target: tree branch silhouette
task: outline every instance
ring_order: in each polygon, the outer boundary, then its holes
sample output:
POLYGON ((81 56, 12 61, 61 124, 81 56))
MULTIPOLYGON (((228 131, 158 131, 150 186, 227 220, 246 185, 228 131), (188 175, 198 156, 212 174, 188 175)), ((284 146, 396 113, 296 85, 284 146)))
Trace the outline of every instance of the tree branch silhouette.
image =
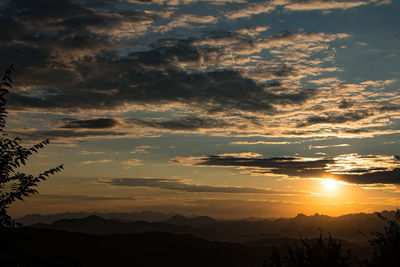
POLYGON ((7 102, 5 97, 9 92, 12 87, 12 75, 15 71, 15 67, 12 63, 7 69, 2 77, 0 89, 0 228, 5 227, 15 227, 15 221, 11 218, 7 212, 7 210, 12 203, 18 200, 24 200, 24 197, 28 197, 38 192, 35 188, 39 182, 44 180, 51 175, 60 172, 63 168, 63 164, 55 167, 41 173, 37 176, 29 175, 18 171, 19 168, 26 164, 27 159, 33 154, 48 145, 50 141, 47 139, 29 148, 24 147, 20 144, 22 140, 18 137, 10 139, 5 131, 7 113, 6 106, 7 102))

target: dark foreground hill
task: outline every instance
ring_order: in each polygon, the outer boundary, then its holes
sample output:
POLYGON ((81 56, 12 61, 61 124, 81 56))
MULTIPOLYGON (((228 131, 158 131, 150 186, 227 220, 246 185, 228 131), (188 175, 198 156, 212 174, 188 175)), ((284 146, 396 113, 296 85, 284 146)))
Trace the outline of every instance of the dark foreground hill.
POLYGON ((45 229, 21 228, 11 233, 1 234, 2 241, 0 251, 0 266, 177 266, 190 266, 194 267, 199 266, 217 267, 230 266, 250 267, 254 266, 261 267, 263 262, 263 257, 268 254, 268 248, 218 242, 213 242, 186 235, 181 235, 159 232, 152 232, 137 234, 92 235, 45 229))
MULTIPOLYGON (((250 247, 258 248, 263 247, 269 250, 273 247, 283 247, 292 244, 299 244, 299 236, 295 238, 291 237, 266 237, 263 235, 253 235, 247 236, 247 239, 242 236, 236 236, 231 232, 224 232, 221 228, 217 231, 212 229, 198 228, 186 225, 174 225, 164 222, 152 222, 154 223, 140 221, 136 222, 122 222, 106 219, 94 215, 79 219, 66 219, 57 221, 51 224, 39 224, 31 225, 30 228, 48 229, 95 235, 128 234, 135 234, 153 232, 163 232, 172 234, 185 235, 195 237, 199 240, 202 239, 210 241, 214 241, 236 243, 250 247), (235 242, 240 239, 242 242, 235 242)), ((342 248, 346 250, 350 250, 356 255, 363 259, 366 253, 368 253, 366 247, 341 239, 342 248)), ((196 220, 195 227, 201 227, 196 220)), ((183 221, 183 217, 178 219, 183 221)), ((207 218, 206 221, 212 221, 207 218)), ((217 224, 217 221, 212 222, 217 224)))

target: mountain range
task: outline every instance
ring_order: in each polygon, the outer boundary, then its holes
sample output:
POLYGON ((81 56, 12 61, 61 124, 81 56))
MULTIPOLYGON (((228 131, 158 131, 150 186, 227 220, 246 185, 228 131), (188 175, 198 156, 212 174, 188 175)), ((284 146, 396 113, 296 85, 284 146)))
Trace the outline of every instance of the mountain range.
MULTIPOLYGON (((39 222, 0 233, 3 241, 0 245, 0 263, 7 265, 7 261, 23 266, 158 266, 167 264, 175 266, 231 266, 262 267, 265 257, 272 255, 275 250, 284 251, 288 245, 300 245, 304 242, 319 237, 323 230, 325 239, 330 234, 337 240, 339 240, 344 251, 350 250, 358 259, 366 259, 371 253, 371 247, 367 246, 368 232, 382 230, 386 223, 375 214, 351 214, 335 217, 316 214, 311 216, 300 214, 292 218, 266 219, 219 220, 206 216, 194 216, 186 217, 181 215, 150 212, 139 212, 135 213, 117 213, 105 214, 69 213, 49 215, 31 215, 21 218, 19 222, 39 222), (139 218, 148 220, 136 220, 139 218)), ((395 211, 382 211, 380 215, 391 218, 395 215, 395 211)))
MULTIPOLYGON (((92 215, 81 218, 66 218, 55 221, 51 223, 39 223, 31 224, 30 227, 35 228, 43 228, 99 235, 118 233, 142 233, 156 231, 177 234, 188 234, 192 236, 206 239, 212 241, 217 241, 243 243, 266 238, 314 238, 318 237, 321 231, 336 238, 346 240, 353 243, 366 244, 368 240, 368 234, 373 231, 381 231, 384 226, 384 221, 379 218, 376 213, 368 214, 361 213, 359 214, 350 214, 337 217, 333 217, 317 214, 310 216, 300 214, 293 218, 268 219, 218 220, 205 216, 190 217, 190 218, 179 215, 174 215, 167 219, 159 221, 141 220, 130 221, 126 218, 135 218, 133 215, 130 217, 126 215, 121 219, 114 216, 110 219, 110 215, 106 216, 92 215)), ((390 218, 394 216, 394 211, 382 211, 382 215, 390 218)), ((61 217, 61 215, 47 215, 47 218, 54 218, 61 217)), ((20 221, 24 221, 23 217, 20 221)))

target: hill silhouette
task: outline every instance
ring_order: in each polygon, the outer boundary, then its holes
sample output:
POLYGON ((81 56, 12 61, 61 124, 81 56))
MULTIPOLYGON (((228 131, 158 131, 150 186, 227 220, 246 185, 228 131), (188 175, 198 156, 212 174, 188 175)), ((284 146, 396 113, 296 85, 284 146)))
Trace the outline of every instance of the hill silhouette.
MULTIPOLYGON (((122 221, 116 218, 112 219, 108 219, 95 215, 77 219, 66 219, 58 220, 50 224, 44 224, 42 223, 30 225, 34 228, 43 228, 99 235, 118 233, 142 233, 154 231, 165 232, 177 234, 187 234, 212 241, 219 241, 241 243, 263 239, 292 238, 297 239, 300 237, 307 238, 317 238, 321 229, 326 233, 329 233, 336 238, 363 245, 367 244, 367 238, 359 233, 360 231, 367 234, 373 231, 381 231, 385 223, 374 214, 360 214, 353 214, 336 217, 327 216, 316 214, 312 216, 308 216, 300 214, 293 218, 250 220, 243 220, 221 221, 205 216, 201 216, 189 218, 178 215, 173 216, 167 220, 155 222, 137 221, 122 221)), ((385 211, 381 214, 390 218, 394 216, 394 212, 385 211)))
POLYGON ((150 222, 167 220, 169 218, 174 215, 169 213, 165 213, 150 211, 146 211, 134 212, 122 212, 100 213, 96 212, 92 213, 84 212, 68 212, 64 213, 43 215, 41 214, 29 214, 17 219, 16 221, 23 224, 23 225, 28 226, 33 224, 40 223, 50 224, 58 220, 64 219, 79 218, 83 218, 92 215, 96 215, 108 219, 114 219, 120 221, 146 221, 150 222))
MULTIPOLYGON (((367 238, 359 233, 359 229, 365 229, 366 234, 384 228, 388 238, 382 235, 375 235, 374 244, 393 237, 397 232, 397 226, 391 230, 387 230, 388 220, 382 218, 400 218, 395 211, 383 211, 379 217, 375 214, 351 214, 337 217, 333 217, 316 214, 311 216, 300 214, 293 218, 221 221, 205 216, 187 217, 175 214, 166 220, 156 222, 136 221, 127 221, 119 219, 107 219, 97 215, 91 215, 81 218, 65 218, 49 224, 40 223, 25 227, 13 229, 1 233, 0 266, 8 266, 7 261, 21 266, 156 266, 168 264, 174 266, 257 266, 261 267, 263 263, 279 261, 274 260, 274 255, 281 255, 280 261, 287 261, 312 251, 326 251, 318 256, 325 261, 324 257, 341 255, 342 259, 356 264, 379 259, 375 255, 374 247, 365 244, 367 238), (357 243, 350 241, 356 234, 365 241, 357 243), (322 237, 321 228, 332 235, 322 237), (319 232, 319 237, 315 236, 313 232, 319 232), (348 238, 337 238, 339 234, 348 238), (351 256, 347 257, 347 251, 351 251, 351 256), (293 252, 301 254, 289 254, 293 252)), ((385 256, 386 247, 380 250, 385 256)), ((388 225, 397 225, 395 222, 388 225)))
MULTIPOLYGON (((263 258, 267 252, 264 247, 250 247, 238 244, 208 241, 187 235, 179 235, 162 232, 151 232, 136 234, 93 235, 46 229, 21 228, 2 236, 2 240, 6 241, 2 246, 0 253, 0 266, 162 266, 166 264, 170 266, 207 266, 211 267, 230 266, 260 266, 263 258), (17 236, 19 242, 13 242, 17 236)), ((97 220, 99 218, 92 217, 88 221, 97 220)))
MULTIPOLYGON (((172 233, 177 234, 189 234, 193 236, 204 237, 211 240, 215 239, 212 232, 204 229, 195 228, 186 225, 184 226, 175 225, 162 222, 147 222, 143 221, 129 222, 122 222, 110 219, 105 219, 96 215, 92 215, 87 217, 79 219, 65 219, 56 221, 51 224, 34 224, 29 227, 34 228, 38 228, 58 230, 83 233, 95 235, 104 235, 118 233, 132 234, 133 233, 142 233, 155 231, 172 233)), ((221 238, 222 240, 222 233, 221 238)))

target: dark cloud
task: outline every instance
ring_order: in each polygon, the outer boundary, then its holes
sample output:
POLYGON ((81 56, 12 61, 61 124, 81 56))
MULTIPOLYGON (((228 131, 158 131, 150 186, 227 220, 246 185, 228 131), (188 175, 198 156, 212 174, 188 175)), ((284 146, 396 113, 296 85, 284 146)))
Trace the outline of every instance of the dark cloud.
POLYGON ((340 102, 339 107, 341 109, 346 109, 350 108, 355 104, 344 99, 340 102))
POLYGON ((208 118, 189 117, 191 118, 185 118, 173 120, 156 121, 156 120, 132 119, 128 120, 128 122, 136 124, 147 127, 159 129, 176 130, 188 130, 188 131, 200 129, 224 128, 230 126, 226 121, 219 120, 208 118))
POLYGON ((312 116, 308 118, 307 118, 306 122, 299 123, 298 126, 300 127, 312 125, 317 124, 339 124, 349 122, 355 122, 363 119, 373 115, 374 114, 370 112, 365 110, 360 110, 358 111, 347 112, 345 113, 339 114, 333 113, 335 114, 328 114, 325 116, 312 116))
POLYGON ((112 128, 118 125, 119 123, 117 120, 108 118, 98 118, 100 119, 84 120, 66 119, 62 120, 68 122, 63 126, 60 128, 80 128, 95 129, 99 129, 112 128))
MULTIPOLYGON (((164 58, 147 55, 153 51, 142 53, 142 59, 132 58, 117 62, 104 61, 95 63, 99 68, 90 68, 91 72, 90 77, 70 88, 58 91, 55 95, 50 92, 42 92, 42 96, 32 96, 20 94, 10 95, 10 103, 16 107, 24 108, 28 107, 43 108, 80 108, 87 109, 100 107, 105 108, 116 108, 127 103, 148 104, 180 103, 200 107, 211 113, 236 110, 267 113, 271 114, 277 112, 273 105, 300 105, 316 94, 316 90, 302 90, 297 93, 291 93, 275 94, 258 85, 252 80, 241 76, 238 72, 230 71, 218 71, 199 73, 190 73, 172 69, 163 70, 147 69, 140 66, 151 60, 156 60, 160 67, 164 58)), ((84 75, 88 69, 84 68, 80 75, 84 75)))
POLYGON ((10 0, 2 9, 1 11, 3 15, 5 14, 9 16, 16 17, 20 20, 27 23, 30 22, 45 23, 49 21, 53 21, 79 15, 86 14, 90 13, 90 10, 82 7, 76 4, 70 0, 37 0, 33 1, 27 0, 10 0))
POLYGON ((51 130, 47 131, 43 131, 23 132, 11 132, 17 136, 21 136, 25 139, 32 139, 36 140, 50 138, 50 139, 61 138, 75 138, 98 137, 121 137, 130 135, 126 132, 116 131, 84 131, 64 130, 51 130))
POLYGON ((293 67, 285 66, 287 65, 283 65, 281 66, 280 66, 274 70, 273 69, 273 74, 278 77, 286 77, 291 75, 295 73, 295 69, 293 67))
MULTIPOLYGON (((83 88, 76 87, 78 81, 90 79, 90 76, 83 76, 77 66, 78 62, 94 62, 96 56, 118 49, 122 44, 121 40, 125 38, 119 29, 128 26, 133 27, 155 19, 153 15, 147 14, 141 11, 107 11, 97 12, 90 8, 80 5, 75 1, 59 0, 61 1, 47 0, 32 1, 26 0, 11 0, 0 9, 0 55, 2 59, 1 68, 5 69, 8 64, 13 63, 18 67, 14 78, 16 86, 13 90, 15 102, 20 103, 30 102, 30 106, 41 108, 46 106, 55 108, 59 103, 43 105, 46 100, 51 101, 55 98, 66 97, 67 103, 60 108, 75 108, 89 98, 98 98, 96 93, 90 94, 83 88), (18 95, 18 90, 29 88, 23 95, 18 95)), ((10 108, 14 108, 10 100, 10 108)), ((14 107, 20 109, 26 106, 14 107)), ((97 103, 104 101, 100 99, 97 103)))
POLYGON ((58 130, 49 130, 51 131, 46 131, 40 132, 38 133, 44 136, 55 137, 67 137, 65 138, 72 137, 97 137, 114 136, 116 137, 119 136, 121 137, 127 135, 129 134, 125 132, 105 131, 82 131, 76 132, 78 131, 58 130))
POLYGON ((254 172, 263 173, 267 173, 300 177, 314 177, 326 174, 326 165, 334 163, 334 159, 323 159, 311 161, 293 157, 262 158, 234 157, 236 156, 221 156, 217 155, 215 156, 209 156, 201 159, 201 161, 196 165, 219 166, 248 167, 259 168, 254 172))
MULTIPOLYGON (((227 52, 224 48, 211 45, 200 45, 201 41, 208 38, 165 39, 149 44, 149 50, 122 54, 118 51, 123 48, 128 39, 132 45, 135 32, 130 36, 124 36, 120 29, 125 27, 134 28, 135 23, 143 28, 146 23, 158 20, 157 15, 140 11, 122 11, 112 8, 99 11, 76 1, 62 0, 58 1, 48 0, 31 1, 25 0, 12 0, 0 10, 2 22, 0 28, 4 34, 0 38, 0 55, 4 62, 13 62, 19 67, 16 78, 19 86, 32 88, 28 91, 16 91, 9 97, 10 108, 19 109, 33 108, 48 109, 114 109, 130 103, 149 104, 181 103, 202 108, 210 113, 230 111, 232 110, 270 114, 277 112, 275 105, 300 105, 316 94, 316 90, 299 90, 293 93, 276 93, 235 71, 230 70, 210 71, 192 71, 201 65, 215 66, 227 52), (189 70, 182 66, 187 65, 191 66, 189 70)), ((229 38, 251 46, 253 42, 240 35, 227 32, 211 34, 210 40, 229 38)), ((293 68, 283 65, 278 67, 272 65, 269 73, 277 77, 287 76, 294 72, 293 68)), ((98 1, 107 5, 110 1, 98 1)))
POLYGON ((379 111, 384 112, 388 112, 399 111, 400 109, 400 105, 389 104, 385 104, 378 108, 379 111))
POLYGON ((140 59, 140 62, 148 66, 154 66, 174 68, 174 63, 178 62, 185 63, 199 64, 201 62, 211 64, 215 64, 224 53, 223 49, 217 47, 201 46, 197 46, 196 43, 197 39, 191 38, 187 39, 162 39, 149 45, 153 48, 151 51, 131 53, 131 57, 140 59))
MULTIPOLYGON (((193 161, 191 157, 187 158, 183 157, 172 159, 171 162, 177 164, 191 164, 194 166, 210 166, 248 168, 248 171, 255 174, 264 174, 283 175, 296 178, 322 178, 331 177, 351 183, 362 184, 373 184, 377 183, 388 184, 400 184, 400 168, 378 167, 352 168, 344 170, 336 171, 330 168, 336 164, 342 165, 355 163, 353 162, 339 162, 341 159, 333 158, 307 159, 295 157, 262 158, 258 157, 245 157, 225 155, 216 155, 212 156, 206 156, 197 158, 193 161)), ((365 159, 376 160, 377 162, 381 160, 378 156, 358 156, 354 161, 365 159)), ((398 160, 398 156, 394 156, 389 163, 394 164, 393 160, 398 160)))
POLYGON ((266 189, 243 187, 216 186, 200 185, 186 183, 182 181, 173 179, 157 178, 116 178, 109 180, 98 180, 97 183, 103 183, 118 186, 145 187, 151 187, 179 191, 198 193, 237 193, 260 194, 297 194, 300 192, 292 191, 270 190, 266 189))
POLYGON ((400 184, 400 169, 396 168, 392 170, 376 171, 375 172, 376 168, 371 168, 365 172, 361 174, 342 174, 338 175, 339 178, 345 181, 350 183, 363 184, 372 184, 376 183, 389 184, 400 184))
MULTIPOLYGON (((258 41, 247 36, 228 31, 207 33, 200 37, 159 39, 136 35, 135 28, 142 28, 149 34, 153 28, 148 25, 162 18, 155 12, 134 11, 135 4, 126 9, 112 8, 113 2, 107 0, 95 1, 41 0, 34 4, 27 0, 11 0, 0 12, 5 34, 0 37, 0 55, 4 61, 17 64, 16 87, 8 97, 10 110, 29 111, 40 109, 55 112, 80 112, 84 110, 109 111, 132 105, 148 107, 152 105, 167 106, 176 105, 178 110, 191 108, 184 119, 132 119, 133 123, 155 129, 183 131, 194 131, 200 129, 228 129, 235 123, 238 130, 245 131, 251 125, 261 128, 265 128, 264 115, 272 116, 288 109, 281 106, 293 106, 297 109, 318 94, 318 89, 284 88, 287 83, 281 81, 289 76, 296 75, 297 70, 288 64, 275 62, 250 71, 258 77, 263 77, 263 84, 251 78, 248 73, 221 68, 232 55, 248 48, 262 51, 258 41), (218 118, 229 113, 229 120, 224 121, 218 118), (200 111, 201 119, 192 110, 200 111), (44 11, 52 14, 43 15, 44 11)), ((47 132, 52 136, 64 137, 103 136, 99 133, 74 131, 80 129, 110 129, 117 125, 111 121, 90 121, 83 118, 79 121, 68 122, 59 129, 47 132)), ((292 42, 296 33, 269 37, 267 42, 292 42)))
POLYGON ((0 29, 2 33, 0 40, 0 49, 5 52, 5 61, 10 60, 19 66, 30 65, 34 64, 42 69, 44 66, 61 68, 64 60, 74 60, 74 57, 84 58, 86 56, 90 57, 95 53, 116 49, 122 37, 119 29, 128 23, 140 25, 144 22, 156 20, 156 16, 140 11, 107 11, 97 12, 91 8, 80 5, 76 1, 62 0, 58 1, 48 0, 31 1, 27 0, 10 0, 0 11, 0 29), (38 62, 32 58, 25 56, 19 63, 13 60, 19 53, 13 53, 13 46, 21 44, 46 56, 44 59, 47 64, 43 64, 43 60, 38 62))
POLYGON ((347 129, 343 130, 343 132, 351 134, 355 134, 368 133, 373 132, 373 130, 366 128, 358 128, 354 129, 347 129))

